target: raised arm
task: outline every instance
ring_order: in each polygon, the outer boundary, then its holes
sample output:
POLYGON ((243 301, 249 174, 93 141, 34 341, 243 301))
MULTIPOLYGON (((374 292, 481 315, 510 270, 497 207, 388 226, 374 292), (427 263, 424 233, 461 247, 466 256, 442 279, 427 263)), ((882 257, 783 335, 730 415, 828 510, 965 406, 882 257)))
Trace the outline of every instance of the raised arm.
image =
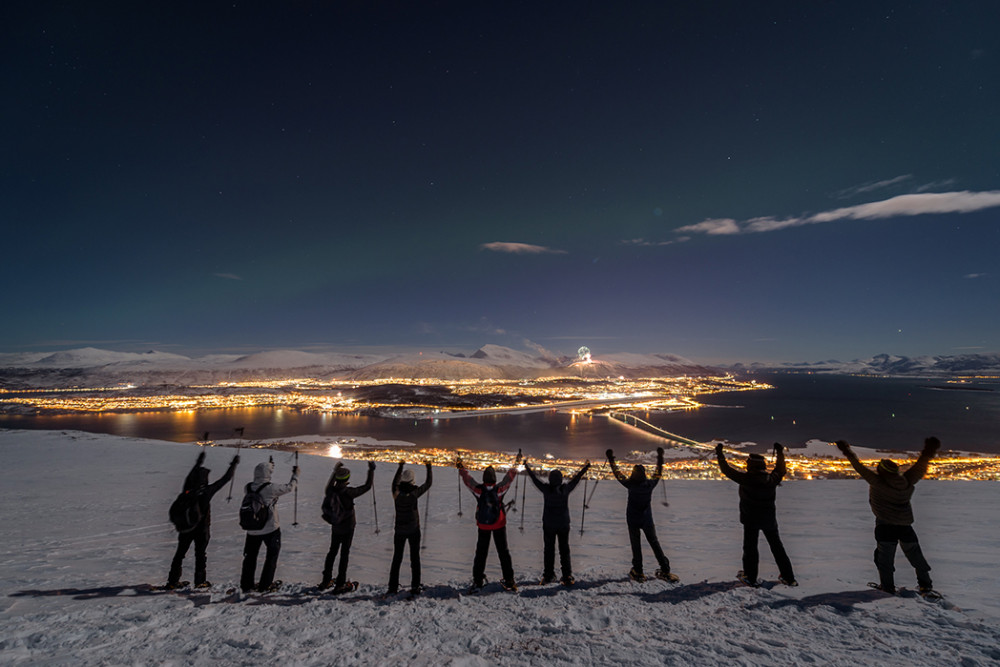
POLYGON ((662 476, 664 461, 664 449, 661 447, 657 447, 657 466, 655 472, 651 477, 654 487, 657 482, 658 483, 662 476))
POLYGON ((477 493, 477 485, 470 475, 460 459, 457 459, 456 465, 459 471, 460 477, 464 484, 475 494, 477 493))
POLYGON ((533 483, 539 491, 545 491, 545 484, 538 479, 534 471, 531 469, 527 460, 525 460, 524 465, 526 471, 529 477, 533 483))
POLYGON ((627 486, 627 479, 620 471, 617 466, 616 460, 613 453, 613 450, 609 449, 606 452, 606 456, 608 460, 610 468, 615 478, 623 485, 627 486))
POLYGON ((716 445, 715 452, 717 456, 718 464, 723 475, 735 482, 741 483, 741 479, 742 473, 731 466, 726 459, 723 449, 723 445, 720 443, 716 445))
POLYGON ((771 479, 775 482, 780 482, 783 478, 787 470, 785 456, 785 448, 780 443, 774 442, 774 450, 776 457, 775 467, 770 474, 771 479))
POLYGON ((354 488, 348 487, 344 492, 352 498, 356 498, 362 495, 371 489, 373 482, 374 472, 376 467, 374 461, 368 461, 368 470, 366 480, 363 485, 354 488))
POLYGON ((847 442, 843 440, 839 440, 835 444, 845 456, 859 475, 867 481, 872 482, 878 480, 878 474, 862 464, 847 442))
POLYGON ((401 460, 398 465, 398 466, 391 483, 391 492, 394 499, 398 494, 399 481, 405 464, 405 462, 401 460))
POLYGON ((424 484, 419 487, 416 494, 418 497, 427 491, 428 491, 432 484, 432 466, 429 461, 425 461, 426 471, 426 479, 424 484))
POLYGON ((212 484, 208 485, 207 490, 210 497, 223 487, 232 479, 236 468, 240 460, 239 456, 235 455, 231 461, 226 473, 218 480, 212 484))
POLYGON ((575 487, 576 487, 583 477, 585 473, 589 470, 591 464, 589 460, 587 460, 584 465, 574 476, 567 485, 567 493, 572 492, 575 487))
POLYGON ((925 476, 928 468, 930 459, 936 454, 940 447, 940 441, 935 437, 930 437, 925 440, 923 449, 916 462, 903 473, 904 477, 912 484, 914 484, 925 476))

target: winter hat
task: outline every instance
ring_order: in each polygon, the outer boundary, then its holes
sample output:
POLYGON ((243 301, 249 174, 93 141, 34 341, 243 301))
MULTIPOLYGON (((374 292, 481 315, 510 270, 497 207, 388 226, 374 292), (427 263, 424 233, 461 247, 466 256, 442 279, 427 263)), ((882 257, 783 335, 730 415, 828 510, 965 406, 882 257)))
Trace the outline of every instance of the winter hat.
POLYGON ((414 481, 414 474, 412 470, 404 470, 400 477, 400 482, 413 485, 414 481))
POLYGON ((551 486, 558 486, 562 484, 563 478, 562 472, 559 469, 553 470, 549 473, 548 479, 551 486))
POLYGON ((898 464, 889 459, 881 459, 877 468, 879 473, 884 473, 893 475, 898 474, 899 470, 898 464))
POLYGON ((641 481, 646 480, 646 474, 645 467, 640 464, 636 464, 633 468, 630 479, 634 481, 641 481))
POLYGON ((345 481, 349 480, 351 474, 349 469, 342 466, 338 467, 335 473, 335 481, 345 481))
POLYGON ((271 477, 271 473, 273 469, 273 463, 267 462, 258 463, 254 470, 254 483, 270 482, 271 477))
POLYGON ((746 466, 748 472, 758 472, 766 470, 766 463, 765 459, 761 454, 751 453, 748 458, 746 466))
POLYGON ((488 466, 483 473, 483 483, 487 485, 491 485, 496 484, 496 472, 492 466, 488 466))

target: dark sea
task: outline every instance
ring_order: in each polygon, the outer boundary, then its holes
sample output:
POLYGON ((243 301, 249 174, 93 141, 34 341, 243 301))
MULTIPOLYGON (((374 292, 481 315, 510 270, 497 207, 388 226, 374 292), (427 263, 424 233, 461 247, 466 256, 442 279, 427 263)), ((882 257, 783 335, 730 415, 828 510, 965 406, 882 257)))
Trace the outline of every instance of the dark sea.
MULTIPOLYGON (((720 439, 769 445, 776 441, 794 448, 813 438, 829 441, 845 439, 856 445, 884 449, 919 449, 927 436, 936 435, 946 448, 1000 454, 1000 382, 975 384, 976 389, 945 389, 945 381, 787 374, 755 377, 776 386, 771 390, 725 393, 702 397, 706 407, 695 411, 672 413, 640 413, 641 417, 670 432, 701 441, 720 439)), ((171 413, 165 412, 85 415, 0 416, 0 428, 62 430, 75 430, 181 442, 195 442, 206 432, 215 440, 232 439, 236 427, 243 427, 247 440, 319 435, 401 440, 425 447, 516 452, 519 448, 532 457, 600 458, 608 447, 622 453, 634 450, 647 451, 656 447, 659 440, 607 419, 554 412, 421 421, 333 415, 268 408, 171 413)))

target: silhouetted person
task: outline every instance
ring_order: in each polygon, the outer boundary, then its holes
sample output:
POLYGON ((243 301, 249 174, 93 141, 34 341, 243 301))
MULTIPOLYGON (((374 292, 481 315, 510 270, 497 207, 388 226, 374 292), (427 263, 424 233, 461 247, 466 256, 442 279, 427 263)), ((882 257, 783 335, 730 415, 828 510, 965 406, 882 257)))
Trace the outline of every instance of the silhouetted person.
POLYGON ((350 471, 340 461, 336 465, 326 487, 323 506, 325 519, 331 523, 331 543, 324 564, 320 589, 330 588, 333 564, 339 551, 340 558, 337 576, 333 592, 338 594, 355 589, 346 579, 350 552, 356 525, 355 499, 368 491, 372 488, 374 471, 376 467, 374 461, 369 461, 367 478, 364 484, 358 487, 349 487, 350 471))
POLYGON ((726 461, 722 444, 718 444, 715 449, 720 469, 725 476, 739 484, 739 499, 740 521, 744 528, 743 543, 742 570, 736 575, 740 580, 752 586, 758 586, 759 553, 758 549, 759 533, 763 532, 779 570, 779 581, 785 585, 797 586, 791 564, 779 536, 775 504, 776 489, 786 472, 784 449, 779 443, 773 443, 776 460, 773 470, 769 473, 763 456, 759 454, 750 454, 746 464, 746 472, 736 470, 726 461))
POLYGON ((569 544, 569 535, 571 522, 568 504, 570 494, 576 487, 591 465, 589 459, 569 482, 564 484, 562 472, 557 469, 549 473, 547 483, 539 480, 525 458, 524 467, 537 489, 542 492, 544 499, 542 521, 544 550, 542 584, 548 584, 555 580, 554 566, 555 554, 555 546, 558 539, 562 579, 559 582, 567 586, 575 583, 572 571, 569 544))
POLYGON ((183 487, 184 491, 196 494, 196 499, 201 515, 200 521, 189 531, 179 533, 177 546, 168 575, 166 588, 174 588, 179 587, 183 561, 192 543, 195 547, 195 566, 194 583, 196 587, 207 587, 212 584, 206 580, 207 562, 207 547, 210 540, 210 517, 211 499, 232 477, 240 459, 238 455, 234 456, 225 474, 213 484, 208 483, 210 470, 202 466, 206 455, 205 451, 201 451, 194 466, 185 479, 183 487))
POLYGON ((514 464, 507 472, 502 482, 497 484, 496 473, 493 467, 489 466, 484 470, 481 484, 475 484, 460 459, 456 463, 462 480, 477 498, 476 520, 478 529, 478 535, 473 567, 473 590, 481 588, 486 584, 485 567, 490 541, 494 543, 501 566, 502 576, 501 584, 507 590, 517 590, 506 534, 506 513, 503 500, 505 494, 516 475, 522 457, 519 451, 514 464))
POLYGON ((648 479, 643 465, 634 465, 631 475, 627 477, 619 471, 613 451, 609 448, 606 453, 611 469, 615 477, 628 491, 626 518, 632 553, 632 568, 628 574, 634 581, 645 581, 640 533, 644 534, 659 565, 655 577, 674 582, 679 578, 671 572, 669 561, 661 547, 656 534, 651 507, 652 492, 661 479, 664 460, 664 450, 661 446, 657 450, 657 471, 648 479))
POLYGON ((426 481, 422 486, 416 487, 412 470, 404 470, 405 461, 400 461, 392 482, 391 488, 395 509, 394 551, 391 563, 388 594, 398 593, 399 583, 399 574, 405 545, 409 544, 411 567, 411 594, 418 595, 421 589, 421 573, 420 550, 421 533, 419 516, 418 499, 430 489, 432 482, 432 468, 430 462, 425 462, 426 470, 426 481))
POLYGON ((916 483, 926 474, 930 460, 940 447, 940 441, 933 436, 924 440, 924 447, 916 462, 905 471, 900 473, 898 464, 889 459, 881 459, 874 471, 863 465, 846 441, 837 441, 836 445, 842 451, 858 474, 869 484, 869 503, 876 520, 874 533, 877 545, 874 556, 880 579, 879 589, 889 593, 895 593, 894 574, 894 560, 897 543, 916 572, 919 588, 922 593, 933 593, 933 586, 929 573, 931 569, 923 555, 915 532, 912 526, 914 520, 910 500, 916 483))

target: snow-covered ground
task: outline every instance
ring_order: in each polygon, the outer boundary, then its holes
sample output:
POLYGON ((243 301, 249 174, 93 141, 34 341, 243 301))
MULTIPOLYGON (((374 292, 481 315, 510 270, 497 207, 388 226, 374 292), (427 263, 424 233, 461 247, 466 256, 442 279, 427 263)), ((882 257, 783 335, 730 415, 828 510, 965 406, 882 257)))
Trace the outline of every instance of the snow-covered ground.
MULTIPOLYGON (((528 487, 524 510, 511 515, 508 533, 521 592, 467 595, 476 533, 471 495, 464 491, 460 518, 455 469, 436 469, 422 556, 426 593, 415 600, 383 599, 391 554, 392 506, 389 489, 393 466, 379 465, 374 486, 381 532, 375 535, 372 494, 358 500, 358 522, 349 575, 361 582, 358 592, 338 598, 297 593, 318 582, 329 533, 319 516, 319 502, 334 459, 301 455, 302 479, 298 495, 298 526, 292 526, 293 496, 285 496, 279 505, 284 540, 277 574, 286 584, 281 594, 236 601, 225 592, 237 583, 244 535, 235 521, 240 489, 269 451, 243 450, 232 503, 220 492, 213 503, 213 535, 209 550, 210 591, 144 594, 139 584, 163 583, 176 540, 165 514, 197 454, 197 446, 80 433, 0 431, 2 526, 0 532, 0 664, 356 664, 464 665, 589 663, 600 664, 784 664, 979 665, 1000 662, 997 486, 987 483, 922 481, 915 495, 916 528, 946 603, 883 595, 865 586, 874 577, 872 524, 865 484, 858 480, 787 482, 779 490, 779 523, 801 586, 748 588, 733 582, 742 550, 735 483, 666 481, 669 506, 654 504, 658 533, 681 584, 628 582, 629 550, 623 519, 626 490, 610 480, 599 483, 579 535, 584 485, 574 493, 572 546, 577 588, 531 586, 541 573, 540 493, 528 487)), ((216 447, 206 454, 213 480, 222 474, 234 450, 216 447)), ((288 480, 293 455, 275 451, 277 483, 288 480)), ((913 572, 898 554, 897 583, 915 587, 913 572)), ((762 540, 762 578, 776 579, 776 568, 762 540)), ((362 482, 364 464, 350 461, 354 483, 362 482)), ((491 553, 486 576, 499 580, 496 556, 491 553)), ((193 552, 185 563, 185 579, 192 576, 193 552)), ((409 582, 408 557, 403 566, 402 585, 409 582)), ((647 547, 647 571, 655 568, 647 547)))

